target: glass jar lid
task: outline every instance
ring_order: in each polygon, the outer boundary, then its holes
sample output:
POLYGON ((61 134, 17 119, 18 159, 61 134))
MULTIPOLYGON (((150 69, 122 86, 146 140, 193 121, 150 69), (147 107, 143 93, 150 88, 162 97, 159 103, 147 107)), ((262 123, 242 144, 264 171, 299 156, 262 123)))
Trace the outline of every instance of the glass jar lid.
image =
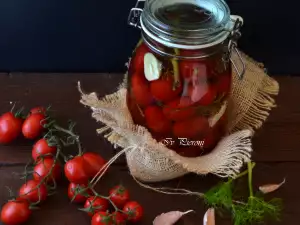
POLYGON ((158 42, 169 47, 191 49, 204 48, 218 44, 225 40, 228 36, 235 24, 231 21, 229 8, 223 0, 146 0, 143 12, 141 14, 140 21, 141 27, 148 36, 158 42))

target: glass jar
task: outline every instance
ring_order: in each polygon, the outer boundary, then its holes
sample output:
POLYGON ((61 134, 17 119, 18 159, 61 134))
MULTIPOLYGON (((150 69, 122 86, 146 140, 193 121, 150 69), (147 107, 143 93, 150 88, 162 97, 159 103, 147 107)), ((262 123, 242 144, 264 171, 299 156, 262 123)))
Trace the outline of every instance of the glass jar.
POLYGON ((224 0, 138 0, 136 6, 131 10, 128 20, 129 24, 142 29, 142 38, 134 50, 128 69, 128 88, 127 103, 133 119, 135 123, 145 126, 151 133, 154 138, 179 154, 188 157, 196 157, 206 153, 213 149, 221 138, 226 134, 227 114, 228 110, 227 103, 230 96, 232 77, 232 64, 241 78, 244 74, 245 66, 236 47, 236 42, 240 35, 239 29, 242 24, 242 18, 237 16, 230 16, 230 11, 224 0), (241 70, 231 59, 231 54, 234 49, 240 58, 241 70), (144 3, 144 9, 140 8, 140 3, 144 3))

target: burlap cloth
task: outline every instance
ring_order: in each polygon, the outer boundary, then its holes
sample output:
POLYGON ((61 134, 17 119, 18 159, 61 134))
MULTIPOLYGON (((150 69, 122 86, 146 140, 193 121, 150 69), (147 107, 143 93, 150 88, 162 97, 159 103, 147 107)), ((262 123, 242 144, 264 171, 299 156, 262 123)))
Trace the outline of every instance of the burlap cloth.
MULTIPOLYGON (((91 108, 93 112, 91 116, 105 125, 96 132, 103 134, 107 140, 111 142, 115 147, 122 147, 121 154, 126 153, 127 162, 131 175, 144 182, 155 182, 168 180, 182 176, 190 172, 204 175, 210 173, 214 174, 221 177, 232 177, 236 175, 245 162, 250 160, 252 151, 251 138, 255 130, 261 127, 263 123, 269 115, 269 111, 276 105, 273 96, 278 94, 279 90, 279 84, 265 73, 263 67, 248 57, 243 53, 246 65, 246 71, 243 80, 239 80, 237 74, 233 71, 233 82, 231 96, 228 106, 230 110, 230 122, 228 126, 228 136, 222 139, 214 150, 210 153, 206 155, 194 158, 187 158, 179 155, 154 139, 146 128, 134 124, 126 103, 126 93, 127 95, 126 83, 127 75, 125 75, 125 79, 116 92, 99 99, 95 93, 86 94, 82 92, 79 84, 79 89, 82 95, 81 103, 91 108)), ((237 55, 233 54, 233 60, 237 60, 237 55)))

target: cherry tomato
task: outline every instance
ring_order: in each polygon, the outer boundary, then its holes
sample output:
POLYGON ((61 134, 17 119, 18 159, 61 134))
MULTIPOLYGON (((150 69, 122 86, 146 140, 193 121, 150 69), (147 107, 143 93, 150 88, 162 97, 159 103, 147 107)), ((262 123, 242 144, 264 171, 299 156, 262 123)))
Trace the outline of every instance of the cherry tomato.
POLYGON ((22 185, 19 191, 19 198, 26 200, 27 200, 31 203, 35 203, 39 201, 45 201, 47 197, 48 193, 47 188, 45 184, 40 184, 40 182, 35 180, 31 180, 26 183, 22 185), (39 187, 37 186, 40 185, 39 187))
POLYGON ((131 65, 132 63, 132 67, 134 71, 135 72, 144 73, 144 56, 148 51, 149 53, 149 49, 146 44, 142 43, 136 50, 135 55, 132 60, 131 65))
POLYGON ((119 208, 125 207, 124 206, 129 200, 129 192, 124 186, 120 185, 113 187, 109 192, 110 196, 110 200, 119 208))
POLYGON ((30 114, 24 122, 22 128, 22 132, 25 137, 29 139, 34 139, 41 135, 41 134, 44 129, 43 125, 46 123, 45 119, 45 115, 39 113, 35 114, 30 114))
POLYGON ((81 190, 86 188, 88 186, 84 184, 80 184, 70 183, 68 187, 68 196, 71 201, 73 199, 74 204, 75 203, 84 203, 91 194, 92 193, 91 190, 88 190, 80 194, 77 194, 76 193, 81 190), (75 193, 77 195, 74 198, 75 193))
POLYGON ((56 153, 56 146, 49 146, 49 145, 46 139, 43 138, 36 142, 34 146, 33 145, 32 153, 32 157, 34 160, 35 161, 39 160, 41 157, 46 158, 52 158, 56 153))
POLYGON ((142 206, 138 203, 134 201, 129 201, 131 202, 126 203, 123 209, 123 210, 127 215, 127 217, 128 221, 133 222, 138 222, 142 219, 143 215, 143 210, 142 206))
POLYGON ((126 225, 127 220, 127 216, 124 214, 120 212, 114 212, 112 215, 112 220, 114 225, 126 225))
POLYGON ((196 109, 192 107, 192 102, 190 98, 188 97, 182 97, 180 98, 179 98, 170 102, 163 107, 163 111, 165 116, 170 120, 176 121, 180 121, 185 120, 192 117, 196 114, 196 109))
POLYGON ((37 106, 39 107, 32 108, 30 111, 31 114, 35 114, 39 113, 45 115, 46 115, 47 111, 45 107, 41 106, 37 106))
POLYGON ((99 212, 95 214, 92 218, 91 225, 114 225, 112 224, 116 225, 112 222, 112 216, 107 212, 101 211, 103 212, 99 212))
POLYGON ((89 175, 90 177, 94 177, 98 172, 105 164, 106 162, 99 154, 92 152, 87 152, 83 154, 84 161, 85 160, 90 168, 89 170, 90 174, 89 175))
POLYGON ((52 167, 53 167, 52 172, 46 180, 47 183, 51 183, 54 181, 52 180, 58 181, 61 177, 61 167, 59 163, 57 161, 55 165, 54 164, 54 159, 48 158, 41 160, 35 165, 33 174, 34 180, 40 181, 41 180, 49 174, 52 167))
POLYGON ((166 79, 161 79, 153 81, 150 84, 150 91, 153 97, 157 100, 163 102, 167 102, 172 100, 178 97, 181 93, 183 89, 182 85, 180 83, 179 87, 174 88, 174 81, 172 77, 170 77, 174 75, 168 75, 166 79))
POLYGON ((100 197, 92 196, 94 197, 89 197, 86 201, 84 205, 84 208, 89 210, 88 214, 89 216, 93 216, 96 213, 102 211, 106 211, 108 209, 109 205, 109 204, 108 200, 105 199, 100 197))
POLYGON ((141 125, 145 124, 145 119, 141 107, 139 107, 137 102, 129 95, 127 95, 127 105, 130 111, 131 116, 135 124, 139 124, 141 125))
POLYGON ((208 120, 204 117, 199 117, 201 116, 183 121, 177 122, 173 125, 173 133, 176 137, 183 138, 192 138, 198 135, 205 134, 209 128, 208 120))
POLYGON ((200 145, 199 147, 197 146, 191 146, 189 147, 183 147, 176 149, 176 152, 180 155, 186 157, 197 157, 202 155, 203 154, 203 150, 200 145))
POLYGON ((193 60, 184 60, 179 62, 179 68, 180 74, 183 78, 188 79, 196 79, 196 78, 204 81, 207 79, 208 73, 208 69, 205 63, 193 60))
POLYGON ((209 105, 213 103, 216 97, 217 93, 215 87, 215 86, 204 83, 201 83, 194 86, 192 85, 189 86, 189 95, 193 103, 197 102, 197 104, 205 106, 209 105))
POLYGON ((70 182, 77 184, 83 184, 88 183, 89 177, 89 176, 92 172, 88 162, 82 157, 84 156, 77 156, 65 163, 64 169, 65 175, 70 182))
POLYGON ((230 91, 231 87, 231 76, 230 74, 228 75, 223 75, 218 77, 217 85, 218 93, 227 95, 230 91))
POLYGON ((11 142, 16 139, 21 132, 22 128, 22 119, 15 117, 12 112, 7 112, 0 117, 0 143, 5 144, 7 144, 11 142))
POLYGON ((146 79, 143 74, 136 73, 132 75, 131 80, 131 90, 134 100, 135 98, 136 103, 142 107, 145 107, 151 104, 153 100, 152 96, 151 95, 148 83, 146 79))
POLYGON ((1 222, 7 225, 17 225, 27 222, 32 212, 31 211, 29 208, 29 203, 26 201, 19 200, 15 201, 11 201, 7 203, 2 207, 1 214, 1 222))
POLYGON ((167 119, 163 113, 163 112, 160 107, 156 106, 152 105, 154 106, 149 106, 146 108, 144 113, 146 121, 147 126, 153 131, 159 133, 167 133, 171 132, 172 127, 171 126, 171 122, 167 119))
POLYGON ((215 146, 217 142, 217 138, 220 138, 218 134, 216 133, 219 133, 215 131, 215 128, 211 129, 210 130, 205 136, 203 140, 204 144, 203 142, 203 148, 206 149, 212 148, 215 147, 215 146))

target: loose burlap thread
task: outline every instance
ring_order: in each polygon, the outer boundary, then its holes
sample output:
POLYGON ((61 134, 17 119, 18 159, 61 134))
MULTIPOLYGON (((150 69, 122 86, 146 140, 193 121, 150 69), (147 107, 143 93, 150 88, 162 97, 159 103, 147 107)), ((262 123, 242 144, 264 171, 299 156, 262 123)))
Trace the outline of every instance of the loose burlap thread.
MULTIPOLYGON (((229 114, 228 135, 222 139, 211 153, 194 158, 188 158, 179 155, 162 144, 153 139, 150 132, 144 127, 134 124, 126 103, 127 87, 127 75, 125 75, 125 79, 116 92, 99 99, 96 93, 84 94, 79 85, 79 89, 82 95, 80 102, 93 110, 92 117, 103 124, 103 127, 96 131, 103 136, 116 147, 121 147, 126 155, 127 162, 131 175, 144 182, 158 182, 173 179, 184 175, 191 172, 204 175, 211 173, 221 177, 233 177, 237 174, 244 163, 250 160, 252 151, 251 138, 255 130, 261 127, 263 123, 267 118, 272 108, 275 107, 275 101, 273 97, 279 93, 279 86, 277 82, 266 74, 262 66, 244 54, 242 54, 246 65, 246 72, 242 80, 239 79, 237 74, 233 70, 233 82, 230 101, 228 105, 229 109, 229 114)), ((233 60, 238 60, 238 56, 233 54, 233 60)))

